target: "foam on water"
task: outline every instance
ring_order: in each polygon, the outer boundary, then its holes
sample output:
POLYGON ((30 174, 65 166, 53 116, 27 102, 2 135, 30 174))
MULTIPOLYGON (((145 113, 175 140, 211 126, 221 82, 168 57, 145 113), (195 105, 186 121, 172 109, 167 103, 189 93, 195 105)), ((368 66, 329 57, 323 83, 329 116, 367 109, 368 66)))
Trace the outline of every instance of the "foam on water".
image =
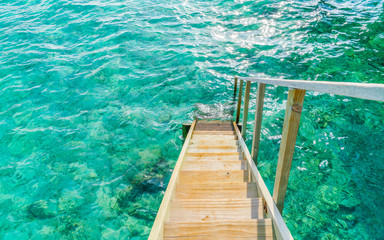
MULTIPOLYGON (((148 235, 182 144, 180 124, 191 120, 196 116, 225 119, 231 112, 233 75, 277 77, 317 80, 383 83, 384 58, 383 1, 270 1, 222 0, 206 1, 48 0, 2 0, 0 6, 0 239, 145 239, 148 235)), ((307 92, 283 216, 296 239, 383 239, 383 196, 384 166, 382 147, 384 140, 384 111, 381 103, 307 92)), ((285 107, 286 89, 267 86, 259 163, 261 173, 272 191, 285 107)), ((249 125, 253 126, 255 86, 253 86, 249 125)))

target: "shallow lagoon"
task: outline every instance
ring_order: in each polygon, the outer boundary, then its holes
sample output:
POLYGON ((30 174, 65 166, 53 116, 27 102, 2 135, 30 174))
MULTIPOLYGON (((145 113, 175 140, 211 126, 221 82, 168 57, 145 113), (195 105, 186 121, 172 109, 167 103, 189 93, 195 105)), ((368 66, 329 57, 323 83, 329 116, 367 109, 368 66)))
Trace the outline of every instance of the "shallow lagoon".
MULTIPOLYGON (((0 101, 0 239, 122 239, 146 239, 182 144, 180 126, 195 116, 226 117, 233 112, 232 85, 233 75, 277 77, 300 79, 383 83, 384 56, 383 1, 346 2, 332 1, 166 1, 9 1, 0 2, 0 101)), ((295 239, 383 239, 383 172, 384 112, 382 103, 308 92, 306 99, 288 190, 284 216, 295 239)), ((269 86, 266 93, 259 169, 272 191, 287 90, 269 86)), ((253 85, 251 109, 254 109, 255 89, 253 85)), ((250 111, 249 122, 252 126, 254 112, 250 111)), ((252 144, 248 133, 248 145, 252 144)))

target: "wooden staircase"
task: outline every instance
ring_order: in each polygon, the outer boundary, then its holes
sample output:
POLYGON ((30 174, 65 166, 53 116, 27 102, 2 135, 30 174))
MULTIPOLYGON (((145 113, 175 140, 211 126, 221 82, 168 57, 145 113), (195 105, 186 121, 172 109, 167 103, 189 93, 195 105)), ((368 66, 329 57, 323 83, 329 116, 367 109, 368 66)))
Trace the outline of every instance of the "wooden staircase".
POLYGON ((194 120, 187 135, 185 130, 187 125, 183 123, 183 134, 186 135, 184 143, 150 233, 148 240, 177 239, 261 239, 294 240, 281 214, 284 207, 284 203, 300 120, 306 91, 313 91, 384 102, 384 84, 375 84, 297 80, 235 77, 234 92, 236 98, 238 80, 240 80, 238 95, 235 123, 225 122, 203 122, 194 120), (272 197, 256 165, 258 157, 266 84, 289 87, 274 186, 272 197), (251 87, 251 83, 257 83, 256 104, 251 153, 244 140, 247 130, 247 120, 251 87), (243 116, 242 123, 242 131, 235 125, 239 122, 241 111, 243 116), (246 81, 243 109, 242 104, 243 82, 246 81))
POLYGON ((180 169, 178 181, 175 186, 174 198, 170 201, 169 218, 164 222, 163 233, 163 239, 273 239, 272 220, 265 217, 264 212, 263 201, 259 198, 256 184, 251 182, 250 176, 244 156, 238 145, 237 136, 232 122, 204 122, 198 121, 193 131, 185 156, 184 162, 180 169))

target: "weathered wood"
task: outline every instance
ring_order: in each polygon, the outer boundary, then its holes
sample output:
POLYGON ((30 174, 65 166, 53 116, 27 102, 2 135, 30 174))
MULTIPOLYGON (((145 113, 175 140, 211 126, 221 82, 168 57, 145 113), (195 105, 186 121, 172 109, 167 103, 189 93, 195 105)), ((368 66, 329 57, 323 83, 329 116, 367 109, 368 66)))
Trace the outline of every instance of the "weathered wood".
POLYGON ((235 160, 231 161, 211 160, 206 160, 204 161, 185 161, 184 165, 183 166, 183 170, 245 170, 245 167, 246 163, 243 159, 243 161, 235 160))
POLYGON ((236 133, 239 138, 239 144, 243 151, 248 164, 249 169, 252 175, 252 179, 256 182, 257 188, 262 194, 262 198, 264 199, 267 211, 267 216, 272 219, 274 231, 277 240, 283 239, 284 240, 294 240, 282 217, 268 189, 265 184, 265 183, 254 162, 244 141, 241 137, 241 133, 237 127, 235 126, 236 133))
POLYGON ((250 92, 251 82, 247 81, 246 84, 245 94, 244 103, 243 115, 242 128, 242 136, 245 140, 246 138, 247 120, 248 116, 248 112, 249 102, 250 92))
POLYGON ((203 221, 193 222, 167 222, 165 228, 165 239, 181 239, 185 240, 210 239, 247 239, 272 240, 273 236, 270 219, 258 219, 242 220, 238 219, 236 220, 203 221))
POLYGON ((241 109, 242 94, 243 88, 243 80, 240 80, 239 92, 237 105, 236 120, 236 124, 240 122, 239 121, 241 109))
POLYGON ((172 205, 170 217, 170 221, 198 221, 217 220, 252 219, 256 219, 263 218, 263 204, 260 198, 241 198, 237 199, 197 199, 190 200, 186 199, 178 200, 173 200, 172 205))
MULTIPOLYGON (((236 126, 236 135, 232 136, 224 135, 216 135, 214 130, 211 135, 194 135, 200 131, 193 130, 192 134, 186 140, 189 144, 186 150, 182 149, 183 161, 178 161, 165 195, 167 204, 166 213, 163 213, 163 202, 153 227, 160 226, 163 231, 154 237, 151 231, 150 239, 256 239, 273 239, 273 231, 270 219, 257 219, 264 218, 263 200, 258 198, 258 188, 256 184, 251 182, 248 167, 248 160, 244 161, 244 154, 239 148, 237 138, 242 135, 236 126), (165 222, 162 226, 157 223, 161 213, 165 222), (171 186, 173 190, 171 197, 167 197, 171 186), (175 173, 177 183, 175 183, 175 173)), ((192 128, 196 129, 197 124, 192 128)))
POLYGON ((310 91, 314 91, 332 94, 345 96, 364 99, 380 101, 384 101, 384 84, 363 83, 341 82, 318 81, 300 80, 273 79, 261 78, 241 77, 237 77, 242 81, 248 81, 274 85, 310 91))
POLYGON ((237 77, 235 77, 234 90, 234 98, 236 98, 237 86, 238 81, 237 77))
POLYGON ((221 152, 217 153, 213 152, 197 152, 199 153, 193 152, 189 152, 188 151, 187 156, 202 157, 213 157, 228 156, 232 156, 239 157, 243 154, 242 153, 238 152, 221 152))
POLYGON ((256 107, 254 125, 253 137, 252 146, 252 157, 256 165, 257 165, 257 161, 259 148, 260 138, 261 128, 262 118, 263 108, 265 93, 265 87, 266 85, 262 83, 258 83, 257 94, 256 103, 256 107))
POLYGON ((195 145, 190 145, 189 152, 193 152, 193 151, 197 152, 202 151, 208 151, 213 152, 218 151, 216 152, 225 151, 238 151, 239 149, 237 144, 235 143, 231 144, 233 145, 199 145, 193 144, 195 145))
POLYGON ((224 146, 231 145, 237 145, 237 140, 234 141, 233 139, 227 140, 213 139, 215 140, 207 139, 193 139, 190 141, 190 145, 193 146, 210 145, 224 146))
POLYGON ((179 181, 180 184, 192 184, 205 183, 209 182, 212 183, 235 182, 247 182, 248 180, 248 176, 246 171, 242 170, 203 170, 195 171, 197 170, 187 171, 183 170, 180 174, 179 181))
POLYGON ((189 149, 188 152, 192 153, 193 152, 197 153, 202 152, 221 153, 219 152, 238 152, 239 150, 238 146, 222 146, 224 147, 216 146, 212 146, 212 144, 210 148, 200 147, 196 147, 194 146, 189 149))
POLYGON ((201 156, 191 156, 187 155, 186 158, 186 160, 191 161, 198 161, 215 160, 227 161, 238 160, 244 160, 244 158, 242 154, 238 154, 240 155, 221 156, 201 156))
POLYGON ((233 135, 193 135, 192 140, 208 140, 212 141, 225 140, 237 140, 237 136, 233 135))
POLYGON ((284 201, 286 193, 293 155, 297 136, 304 99, 305 94, 305 90, 297 89, 290 89, 288 95, 287 103, 284 121, 282 137, 281 141, 277 167, 274 188, 273 197, 280 212, 282 212, 284 205, 284 201))
POLYGON ((171 201, 175 195, 176 184, 179 177, 179 173, 182 167, 183 161, 184 161, 188 146, 192 136, 192 133, 196 124, 196 119, 192 124, 190 128, 189 132, 186 138, 181 151, 170 180, 168 184, 167 189, 163 197, 158 213, 154 222, 148 240, 159 240, 163 239, 164 227, 164 222, 168 220, 169 216, 170 207, 171 201))
POLYGON ((256 187, 254 184, 250 184, 242 182, 234 182, 232 183, 228 182, 225 183, 216 183, 194 184, 177 184, 176 187, 175 199, 199 199, 203 198, 210 199, 235 198, 258 198, 256 187))
POLYGON ((235 135, 233 131, 232 130, 228 131, 201 131, 195 130, 193 134, 193 136, 202 135, 208 135, 212 136, 217 135, 235 135))

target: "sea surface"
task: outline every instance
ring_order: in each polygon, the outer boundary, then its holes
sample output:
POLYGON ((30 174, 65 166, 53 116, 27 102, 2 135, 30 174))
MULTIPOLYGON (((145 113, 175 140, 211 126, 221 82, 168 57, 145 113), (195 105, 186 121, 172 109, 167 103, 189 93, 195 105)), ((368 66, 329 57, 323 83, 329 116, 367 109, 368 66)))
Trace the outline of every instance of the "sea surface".
MULTIPOLYGON (((0 0, 0 240, 43 239, 146 239, 149 233, 182 145, 181 124, 192 121, 195 116, 202 118, 227 118, 232 116, 234 108, 233 85, 235 75, 349 82, 384 83, 384 0, 348 1, 324 0, 319 1, 243 0, 178 1, 168 0, 0 0)), ((318 93, 308 91, 306 97, 294 157, 283 216, 295 239, 384 239, 384 103, 318 93)), ((273 187, 288 89, 269 85, 266 91, 259 161, 259 168, 271 192, 273 187)), ((256 85, 252 86, 247 143, 250 147, 254 116, 256 85)))

